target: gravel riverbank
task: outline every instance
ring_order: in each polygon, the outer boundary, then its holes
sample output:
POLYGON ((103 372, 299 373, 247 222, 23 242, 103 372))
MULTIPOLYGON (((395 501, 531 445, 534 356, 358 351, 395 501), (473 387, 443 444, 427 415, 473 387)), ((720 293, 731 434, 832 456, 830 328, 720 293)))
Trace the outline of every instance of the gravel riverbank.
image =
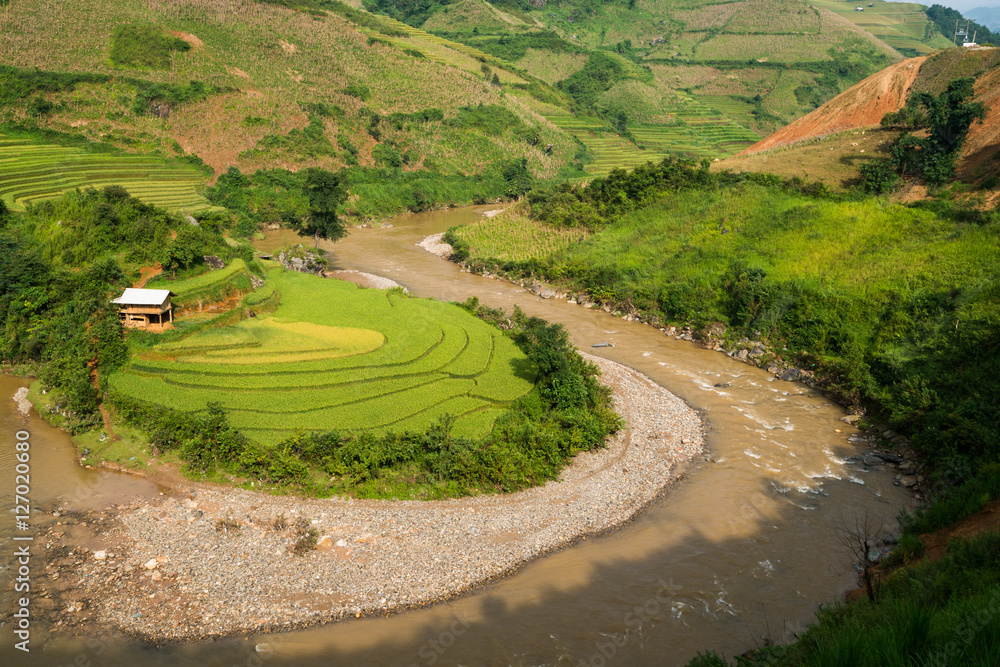
POLYGON ((526 562, 587 535, 608 531, 627 522, 676 480, 679 466, 703 450, 703 424, 696 411, 642 374, 614 362, 583 355, 600 366, 604 381, 613 388, 616 408, 629 425, 599 451, 579 454, 558 480, 510 495, 493 495, 442 501, 382 501, 277 497, 214 485, 179 482, 173 494, 114 507, 92 522, 97 534, 82 548, 49 531, 49 547, 66 556, 61 575, 66 589, 74 591, 75 605, 87 609, 89 621, 155 641, 186 640, 304 626, 340 618, 388 612, 440 601, 510 572, 526 562), (318 532, 319 547, 300 556, 292 553, 296 521, 306 522, 318 532), (285 516, 290 526, 275 530, 274 519, 285 516), (234 528, 219 530, 218 521, 227 519, 234 528))

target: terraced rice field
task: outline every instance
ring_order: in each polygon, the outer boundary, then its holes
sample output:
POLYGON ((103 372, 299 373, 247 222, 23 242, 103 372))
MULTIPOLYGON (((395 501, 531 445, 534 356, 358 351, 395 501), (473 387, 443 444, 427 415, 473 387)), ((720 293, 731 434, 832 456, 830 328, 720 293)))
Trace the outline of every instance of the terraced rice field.
POLYGON ((26 204, 59 197, 64 192, 78 188, 122 185, 134 196, 148 203, 176 211, 192 212, 212 207, 210 203, 196 192, 196 188, 205 182, 205 177, 194 168, 171 165, 151 157, 114 155, 88 152, 81 149, 0 136, 0 197, 13 210, 23 210, 26 204))
POLYGON ((592 176, 605 176, 614 168, 630 169, 648 162, 658 162, 668 153, 680 153, 700 158, 723 158, 733 155, 761 139, 747 128, 732 121, 715 109, 693 98, 679 96, 669 109, 682 122, 669 125, 636 125, 629 128, 643 149, 607 129, 600 121, 567 115, 547 116, 550 122, 578 138, 596 158, 585 168, 592 176))
POLYGON ((859 3, 849 1, 819 0, 814 4, 820 8, 827 9, 849 20, 882 40, 906 55, 926 55, 937 49, 951 47, 952 43, 948 38, 938 35, 932 30, 923 5, 913 3, 876 1, 873 7, 869 7, 867 2, 859 3), (857 6, 863 7, 863 12, 854 11, 857 6))
POLYGON ((162 277, 149 282, 146 287, 150 289, 168 289, 181 297, 191 293, 213 287, 225 281, 238 272, 246 270, 246 264, 242 259, 236 258, 228 265, 221 269, 209 271, 187 279, 170 281, 162 277))
POLYGON ((532 389, 534 373, 529 362, 508 337, 453 305, 374 290, 360 289, 350 283, 319 278, 273 268, 267 279, 283 297, 275 313, 204 331, 157 346, 133 359, 126 371, 110 376, 111 388, 133 397, 183 411, 202 413, 209 401, 221 403, 232 425, 263 444, 275 445, 299 431, 383 432, 426 429, 446 413, 456 417, 453 434, 478 437, 489 433, 495 420, 511 402, 532 389))

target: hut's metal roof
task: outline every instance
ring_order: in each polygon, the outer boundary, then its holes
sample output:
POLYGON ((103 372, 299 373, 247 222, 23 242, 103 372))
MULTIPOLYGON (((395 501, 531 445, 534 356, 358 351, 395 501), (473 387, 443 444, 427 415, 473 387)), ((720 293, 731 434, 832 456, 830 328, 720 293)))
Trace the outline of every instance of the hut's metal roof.
POLYGON ((176 296, 172 291, 167 290, 131 288, 126 288, 122 296, 116 299, 111 302, 123 305, 162 305, 169 296, 176 296))

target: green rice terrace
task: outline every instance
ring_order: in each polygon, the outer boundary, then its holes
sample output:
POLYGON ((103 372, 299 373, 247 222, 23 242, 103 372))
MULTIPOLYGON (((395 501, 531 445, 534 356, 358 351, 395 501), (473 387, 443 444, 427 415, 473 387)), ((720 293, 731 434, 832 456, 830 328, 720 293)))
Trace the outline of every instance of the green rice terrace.
POLYGON ((110 388, 132 398, 190 413, 205 414, 208 402, 219 402, 232 426, 263 445, 276 445, 299 432, 336 430, 345 433, 419 431, 431 426, 447 413, 455 418, 451 433, 466 437, 488 436, 497 417, 515 400, 532 390, 535 377, 534 367, 509 337, 454 305, 409 297, 395 292, 360 289, 350 283, 317 278, 280 269, 270 269, 266 288, 281 293, 277 310, 227 326, 204 329, 172 341, 161 343, 138 353, 125 370, 110 377, 110 388))
POLYGON ((949 37, 938 34, 926 14, 926 6, 914 3, 876 1, 869 7, 867 2, 861 4, 847 0, 818 0, 814 3, 817 8, 826 9, 852 22, 885 42, 901 53, 908 56, 927 55, 937 49, 948 48, 953 45, 949 37), (858 6, 864 8, 863 12, 855 11, 858 6))
POLYGON ((122 186, 132 195, 146 202, 174 211, 193 212, 211 207, 210 203, 195 190, 205 182, 205 176, 194 167, 169 164, 154 157, 124 155, 90 152, 79 148, 43 143, 0 135, 0 197, 12 210, 23 210, 26 204, 60 197, 64 192, 86 187, 122 186))
POLYGON ((675 121, 668 125, 630 125, 629 130, 635 139, 634 143, 612 131, 599 119, 568 115, 548 116, 548 120, 581 141, 595 158, 584 169, 593 176, 605 176, 614 168, 630 169, 648 162, 660 162, 666 155, 679 153, 699 158, 722 158, 731 156, 759 141, 758 135, 706 104, 687 96, 678 95, 676 102, 668 108, 675 121))

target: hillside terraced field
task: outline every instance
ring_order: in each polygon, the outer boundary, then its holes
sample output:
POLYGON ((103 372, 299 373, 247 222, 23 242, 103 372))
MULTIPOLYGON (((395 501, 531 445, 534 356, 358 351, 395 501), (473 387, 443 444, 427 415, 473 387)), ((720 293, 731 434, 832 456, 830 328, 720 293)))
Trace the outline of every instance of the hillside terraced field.
POLYGON ((936 50, 953 46, 951 40, 937 32, 925 13, 926 7, 917 3, 875 1, 872 6, 847 0, 816 0, 816 6, 831 11, 864 29, 907 56, 926 55, 936 50), (860 12, 855 10, 860 5, 864 11, 860 12))
POLYGON ((452 433, 465 436, 485 436, 506 407, 533 387, 534 370, 524 354, 502 333, 453 305, 374 290, 358 289, 354 284, 272 269, 267 279, 281 295, 281 306, 272 314, 198 332, 138 354, 127 369, 110 377, 111 388, 128 396, 186 412, 205 412, 208 402, 218 402, 226 411, 231 424, 262 444, 273 445, 300 431, 383 432, 426 429, 447 413, 456 418, 452 433))
POLYGON ((25 204, 60 197, 64 192, 79 188, 118 185, 125 187, 130 194, 146 202, 175 211, 193 212, 211 207, 210 203, 196 191, 196 187, 205 183, 205 176, 193 168, 171 165, 151 157, 94 153, 77 148, 34 142, 0 135, 0 197, 11 209, 23 211, 25 204))
POLYGON ((632 169, 647 162, 658 162, 668 154, 679 153, 700 158, 724 158, 735 154, 756 142, 759 137, 746 127, 733 122, 715 110, 691 98, 682 98, 684 102, 670 107, 680 121, 669 125, 635 125, 628 127, 641 147, 611 131, 598 120, 564 115, 548 116, 549 121, 579 139, 594 157, 593 161, 586 165, 586 171, 593 176, 605 176, 614 168, 632 169))

